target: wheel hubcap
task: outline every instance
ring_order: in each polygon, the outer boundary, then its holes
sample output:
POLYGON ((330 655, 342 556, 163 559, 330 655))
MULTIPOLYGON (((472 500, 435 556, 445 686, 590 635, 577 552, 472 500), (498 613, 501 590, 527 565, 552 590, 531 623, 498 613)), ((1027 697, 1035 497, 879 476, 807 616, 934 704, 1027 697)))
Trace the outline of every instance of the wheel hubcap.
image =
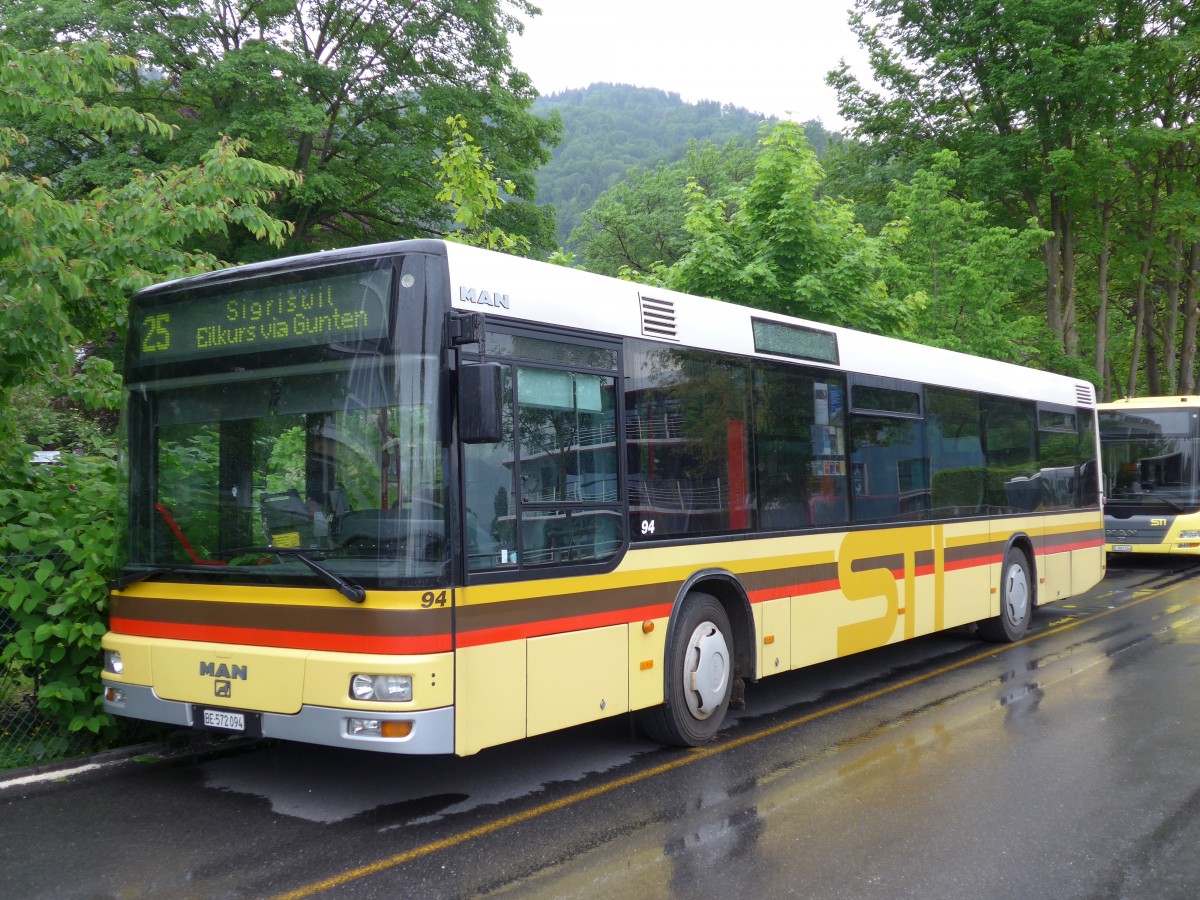
POLYGON ((1005 587, 1005 611, 1009 621, 1015 624, 1023 621, 1029 611, 1030 591, 1026 573, 1023 567, 1018 564, 1013 564, 1008 568, 1005 587))
POLYGON ((723 702, 730 676, 730 656, 725 639, 719 628, 711 622, 702 622, 694 631, 688 643, 685 659, 684 681, 686 688, 686 701, 691 714, 698 719, 707 719, 723 702))

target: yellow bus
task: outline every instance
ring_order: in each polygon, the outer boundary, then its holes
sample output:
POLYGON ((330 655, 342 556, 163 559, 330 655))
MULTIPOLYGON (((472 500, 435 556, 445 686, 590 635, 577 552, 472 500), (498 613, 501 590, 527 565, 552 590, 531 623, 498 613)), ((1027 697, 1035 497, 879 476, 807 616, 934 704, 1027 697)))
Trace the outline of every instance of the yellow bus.
POLYGON ((1167 396, 1126 399, 1098 405, 1103 475, 1106 546, 1108 553, 1200 554, 1200 492, 1196 471, 1200 460, 1200 396, 1167 396))
POLYGON ((972 622, 986 640, 1019 640, 1038 604, 1064 599, 1096 585, 1105 569, 1094 389, 1083 381, 444 242, 410 240, 249 265, 150 287, 133 298, 126 369, 127 521, 123 567, 113 586, 103 679, 106 710, 118 715, 216 731, 408 754, 460 754, 610 716, 634 713, 655 740, 696 746, 717 734, 733 694, 749 681, 972 622))

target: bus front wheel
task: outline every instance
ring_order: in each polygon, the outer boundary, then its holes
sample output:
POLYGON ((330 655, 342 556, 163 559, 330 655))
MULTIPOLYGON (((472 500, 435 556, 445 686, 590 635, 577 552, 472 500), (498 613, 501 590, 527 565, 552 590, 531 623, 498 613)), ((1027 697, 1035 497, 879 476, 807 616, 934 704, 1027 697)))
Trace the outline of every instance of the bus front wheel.
POLYGON ((1031 621, 1034 607, 1034 597, 1030 563, 1025 553, 1015 547, 1009 549, 1005 556, 1001 576, 1001 608, 999 616, 978 623, 978 635, 985 640, 1000 643, 1010 643, 1019 640, 1025 633, 1031 621))
POLYGON ((725 609, 715 597, 704 593, 692 593, 684 603, 666 654, 666 675, 664 704, 645 711, 641 717, 642 727, 650 738, 664 744, 689 747, 698 746, 712 739, 720 728, 729 705, 734 674, 732 630, 725 609))

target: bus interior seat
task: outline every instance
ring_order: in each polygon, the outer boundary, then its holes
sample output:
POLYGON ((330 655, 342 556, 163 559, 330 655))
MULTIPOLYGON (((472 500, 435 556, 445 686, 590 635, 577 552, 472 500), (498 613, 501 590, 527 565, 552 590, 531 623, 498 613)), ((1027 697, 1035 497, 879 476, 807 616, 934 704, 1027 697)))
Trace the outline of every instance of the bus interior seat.
POLYGON ((329 491, 327 497, 327 503, 329 515, 333 518, 339 518, 350 511, 350 505, 348 499, 347 492, 344 487, 338 487, 329 491))
POLYGON ((611 558, 620 547, 622 539, 621 530, 621 517, 616 514, 602 513, 595 519, 593 547, 594 558, 599 560, 611 558))
POLYGON ((315 540, 313 521, 303 500, 294 488, 282 493, 264 494, 261 498, 261 511, 264 531, 271 545, 285 547, 311 546, 315 540))

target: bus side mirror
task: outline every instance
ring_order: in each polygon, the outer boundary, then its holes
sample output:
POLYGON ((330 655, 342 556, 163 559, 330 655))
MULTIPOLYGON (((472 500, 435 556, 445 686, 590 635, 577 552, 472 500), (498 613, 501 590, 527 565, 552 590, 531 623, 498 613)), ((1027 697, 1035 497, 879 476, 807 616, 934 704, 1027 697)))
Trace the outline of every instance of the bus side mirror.
POLYGON ((458 371, 458 394, 459 438, 465 444, 498 443, 502 438, 503 379, 503 365, 499 363, 464 364, 458 371))

